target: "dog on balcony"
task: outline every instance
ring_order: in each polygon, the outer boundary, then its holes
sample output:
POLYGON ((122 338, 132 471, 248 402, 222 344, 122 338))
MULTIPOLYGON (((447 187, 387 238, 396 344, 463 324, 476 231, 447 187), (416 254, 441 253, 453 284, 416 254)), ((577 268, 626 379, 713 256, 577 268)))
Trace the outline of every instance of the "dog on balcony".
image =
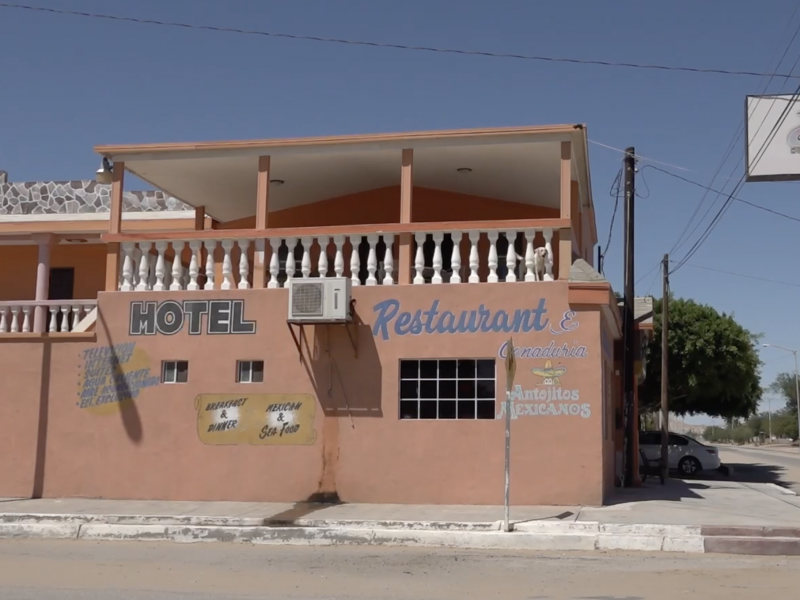
POLYGON ((542 281, 546 272, 546 265, 548 257, 548 252, 546 247, 539 247, 534 250, 533 270, 537 281, 542 281))

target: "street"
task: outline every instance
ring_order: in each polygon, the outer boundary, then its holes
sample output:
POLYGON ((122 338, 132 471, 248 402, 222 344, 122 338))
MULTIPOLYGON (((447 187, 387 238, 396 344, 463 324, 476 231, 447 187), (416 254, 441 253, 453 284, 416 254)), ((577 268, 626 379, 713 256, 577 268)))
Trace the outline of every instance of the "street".
POLYGON ((734 467, 733 480, 747 482, 777 483, 800 494, 800 449, 786 450, 735 446, 719 445, 720 457, 723 463, 734 467))
POLYGON ((674 600, 678 598, 738 599, 795 597, 800 558, 615 553, 561 554, 481 552, 403 548, 337 547, 318 548, 274 547, 229 544, 111 543, 20 541, 0 543, 0 597, 10 600, 87 600, 91 599, 142 600, 315 599, 469 599, 674 600))

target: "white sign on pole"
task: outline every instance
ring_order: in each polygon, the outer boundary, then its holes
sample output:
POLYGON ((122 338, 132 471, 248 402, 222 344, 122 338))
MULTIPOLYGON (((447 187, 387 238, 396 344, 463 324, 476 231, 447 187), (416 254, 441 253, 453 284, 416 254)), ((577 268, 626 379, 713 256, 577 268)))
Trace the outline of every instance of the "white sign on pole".
POLYGON ((770 181, 785 181, 800 180, 800 101, 792 94, 777 95, 747 96, 746 101, 745 129, 746 147, 746 178, 747 182, 770 181))

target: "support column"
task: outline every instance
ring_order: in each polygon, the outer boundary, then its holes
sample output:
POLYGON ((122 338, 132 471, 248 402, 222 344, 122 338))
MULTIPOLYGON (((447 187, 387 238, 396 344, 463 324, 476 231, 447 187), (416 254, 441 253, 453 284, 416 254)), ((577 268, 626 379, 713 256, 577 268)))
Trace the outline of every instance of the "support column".
POLYGON ((558 279, 564 281, 568 280, 572 262, 572 233, 571 229, 561 229, 559 232, 558 246, 559 250, 558 279))
MULTIPOLYGON (((408 224, 412 222, 413 180, 413 149, 404 149, 402 153, 400 207, 400 223, 408 224)), ((411 252, 413 237, 410 233, 401 233, 399 237, 398 278, 398 285, 411 284, 412 280, 411 273, 411 252)))
POLYGON ((205 206, 195 207, 194 228, 195 231, 203 231, 205 226, 205 206))
MULTIPOLYGON (((124 162, 114 162, 113 169, 111 195, 111 207, 109 229, 110 234, 121 234, 121 228, 123 208, 124 177, 125 167, 124 162)), ((116 242, 107 243, 106 272, 105 291, 117 291, 119 283, 120 257, 120 244, 116 242)))
POLYGON ((571 199, 571 141, 561 142, 560 177, 560 219, 571 219, 571 199))
MULTIPOLYGON (((270 167, 271 163, 270 156, 259 156, 258 165, 258 170, 256 208, 255 227, 256 231, 264 231, 268 228, 270 167)), ((265 288, 266 270, 266 239, 257 236, 254 247, 253 274, 253 289, 261 289, 265 288)))
MULTIPOLYGON (((571 219, 572 211, 571 155, 571 141, 561 142, 560 175, 560 219, 571 219)), ((572 263, 572 248, 575 237, 572 229, 568 230, 562 229, 559 233, 559 254, 558 279, 567 281, 572 263)))
MULTIPOLYGON (((32 237, 36 242, 38 246, 38 258, 36 284, 35 301, 44 301, 49 299, 49 279, 50 267, 51 247, 55 240, 54 234, 38 234, 32 237)), ((33 331, 36 333, 44 333, 47 329, 48 309, 44 306, 36 306, 34 316, 34 326, 33 331)))

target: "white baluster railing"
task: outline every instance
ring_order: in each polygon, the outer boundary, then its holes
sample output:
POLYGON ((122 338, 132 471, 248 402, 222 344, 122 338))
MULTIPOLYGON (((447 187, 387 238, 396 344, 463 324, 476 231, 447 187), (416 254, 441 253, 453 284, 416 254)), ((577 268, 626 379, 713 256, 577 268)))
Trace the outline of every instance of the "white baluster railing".
MULTIPOLYGON (((372 232, 348 233, 344 227, 336 227, 328 234, 311 234, 295 229, 283 236, 257 237, 257 231, 249 238, 238 236, 225 237, 224 230, 214 231, 214 239, 205 232, 201 239, 192 239, 189 233, 181 240, 123 241, 121 247, 119 289, 123 291, 182 291, 251 289, 254 256, 262 254, 248 251, 261 245, 267 273, 260 285, 270 289, 286 287, 288 281, 297 278, 349 277, 353 286, 393 285, 411 280, 412 284, 510 283, 554 281, 553 228, 531 227, 527 221, 515 221, 493 228, 470 229, 469 222, 454 224, 459 228, 452 230, 438 229, 409 231, 393 225, 391 231, 382 233, 378 224, 372 232), (414 241, 410 256, 411 264, 399 264, 394 246, 401 233, 410 235, 414 241), (410 268, 411 274, 401 272, 400 267, 410 268)), ((19 331, 24 327, 24 315, 21 311, 13 322, 10 308, 5 316, 8 330, 15 321, 19 331)))
POLYGON ((0 335, 12 333, 64 333, 73 331, 79 324, 97 305, 96 300, 81 300, 59 301, 53 300, 41 301, 28 300, 24 301, 6 301, 0 302, 0 335), (41 307, 45 317, 42 323, 42 331, 38 332, 34 331, 34 317, 37 307, 41 307))

